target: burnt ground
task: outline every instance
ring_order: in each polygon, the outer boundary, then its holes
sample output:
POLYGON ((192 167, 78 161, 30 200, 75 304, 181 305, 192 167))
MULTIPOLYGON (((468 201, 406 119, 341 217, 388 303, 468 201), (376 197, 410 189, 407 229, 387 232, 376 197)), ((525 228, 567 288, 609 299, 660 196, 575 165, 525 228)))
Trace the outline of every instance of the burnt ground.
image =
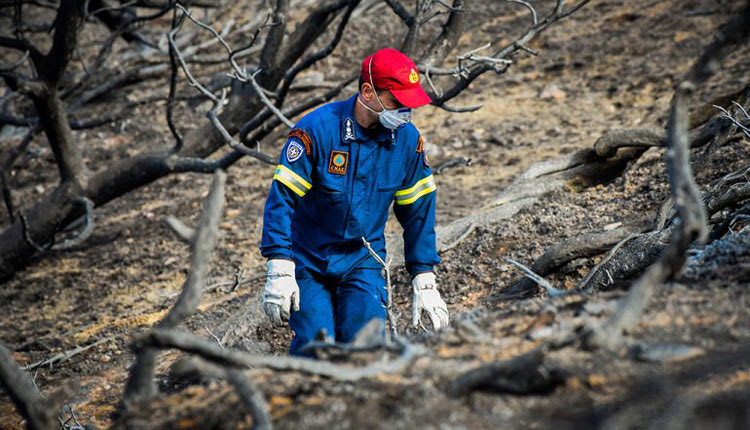
MULTIPOLYGON (((650 149, 616 180, 586 188, 570 186, 547 195, 510 219, 476 231, 442 257, 438 280, 455 322, 443 335, 412 334, 412 340, 426 344, 429 353, 403 374, 350 383, 260 369, 249 372, 267 396, 277 428, 415 428, 569 428, 591 427, 638 428, 664 420, 664 412, 695 406, 695 415, 684 415, 696 427, 747 410, 750 388, 750 362, 729 359, 750 343, 749 233, 739 227, 720 241, 694 249, 684 276, 661 289, 639 324, 628 336, 630 347, 667 341, 702 348, 703 355, 677 363, 635 361, 627 350, 614 353, 570 347, 552 351, 545 358, 545 367, 565 374, 563 383, 542 394, 524 396, 482 392, 452 398, 445 388, 462 370, 529 352, 553 332, 608 316, 623 290, 555 299, 503 300, 502 292, 520 277, 508 257, 530 265, 550 244, 636 218, 653 217, 669 193, 661 149, 650 149), (462 321, 472 320, 482 335, 467 334, 462 321)), ((451 114, 429 107, 418 111, 416 120, 435 164, 458 157, 472 158, 472 165, 446 169, 439 177, 438 224, 466 216, 493 198, 532 163, 588 147, 607 130, 665 123, 673 86, 741 1, 595 1, 565 21, 554 25, 531 45, 541 56, 523 57, 505 75, 485 75, 455 101, 455 105, 483 104, 483 109, 471 114, 451 114)), ((106 427, 120 398, 133 356, 128 347, 132 338, 159 320, 174 301, 188 270, 188 251, 163 222, 168 214, 195 225, 211 178, 193 173, 165 178, 96 210, 96 232, 76 250, 43 256, 0 287, 0 337, 20 363, 32 363, 78 347, 109 339, 74 357, 34 371, 37 384, 46 393, 68 380, 78 380, 82 388, 71 404, 81 422, 106 427)), ((258 252, 263 202, 274 167, 244 159, 229 170, 226 207, 209 283, 231 280, 239 267, 252 279, 235 290, 220 287, 205 295, 198 314, 185 323, 188 329, 205 338, 213 332, 230 344, 260 352, 283 354, 291 338, 287 330, 269 328, 257 314, 264 264, 258 252), (235 321, 250 325, 236 330, 235 321)), ((173 351, 162 354, 157 375, 166 394, 132 428, 242 428, 250 425, 230 387, 216 381, 185 387, 169 379, 167 366, 181 355, 173 351)), ((94 131, 78 132, 92 167, 170 139, 160 105, 140 108, 130 120, 94 131)), ((356 16, 346 36, 349 42, 315 71, 332 80, 355 68, 360 55, 376 46, 365 34, 378 24, 394 45, 399 23, 379 22, 377 11, 356 16)), ((13 185, 21 205, 28 206, 57 180, 52 156, 44 141, 38 138, 14 169, 13 185)), ((745 164, 750 152, 747 140, 738 140, 705 155, 695 150, 696 176, 702 188, 745 164)), ((694 108, 746 85, 750 48, 744 47, 730 57, 720 72, 692 98, 694 108)), ((481 12, 494 17, 461 40, 462 47, 478 46, 495 34, 517 34, 529 18, 524 10, 492 3, 481 12)), ((548 278, 557 287, 573 288, 602 257, 573 261, 548 278)), ((410 316, 410 290, 403 270, 396 273, 395 305, 404 328, 410 316)), ((4 394, 0 399, 0 428, 21 428, 21 420, 4 394)), ((185 103, 177 115, 185 131, 204 119, 185 103)), ((123 101, 114 96, 92 107, 89 113, 123 101)), ((164 88, 155 86, 134 88, 132 98, 164 88)), ((265 152, 279 152, 281 139, 265 142, 265 152)), ((224 13, 245 19, 242 8, 224 13)), ((209 77, 217 71, 206 67, 201 76, 209 77)), ((4 151, 18 140, 1 142, 4 151)))

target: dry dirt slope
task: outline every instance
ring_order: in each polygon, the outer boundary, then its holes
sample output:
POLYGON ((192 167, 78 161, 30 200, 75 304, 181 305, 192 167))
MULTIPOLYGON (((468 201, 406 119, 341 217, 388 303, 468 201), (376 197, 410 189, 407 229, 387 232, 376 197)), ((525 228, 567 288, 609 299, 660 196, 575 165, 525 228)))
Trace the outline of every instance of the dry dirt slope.
MULTIPOLYGON (((549 395, 521 397, 480 393, 458 399, 445 395, 444 387, 453 372, 496 359, 514 356, 537 345, 533 330, 574 323, 583 304, 540 300, 515 303, 493 300, 518 275, 505 261, 508 256, 528 263, 560 239, 653 212, 667 194, 661 151, 651 150, 615 182, 575 192, 562 189, 503 224, 477 231, 462 244, 444 255, 440 278, 454 315, 473 309, 481 310, 476 323, 493 341, 468 338, 457 327, 441 339, 425 339, 433 357, 416 363, 413 372, 398 378, 381 378, 358 385, 265 371, 251 372, 270 399, 273 414, 280 428, 375 427, 413 428, 424 424, 436 428, 558 427, 563 420, 573 426, 596 426, 610 418, 639 427, 638 416, 645 420, 659 411, 663 400, 688 395, 700 401, 705 395, 749 389, 748 363, 689 378, 692 371, 720 353, 735 351, 750 341, 750 320, 744 255, 733 255, 726 267, 717 269, 698 261, 684 280, 661 293, 636 333, 635 340, 684 342, 710 351, 701 358, 683 365, 645 364, 617 356, 568 350, 550 354, 546 364, 575 374, 549 395), (661 395, 630 408, 618 406, 633 387, 665 374, 678 375, 678 382, 656 387, 661 395)), ((712 33, 739 1, 602 1, 594 2, 568 21, 552 29, 533 46, 544 55, 521 63, 504 77, 485 76, 460 103, 484 103, 484 108, 475 114, 453 115, 429 109, 419 113, 418 124, 427 136, 436 162, 458 156, 472 157, 474 165, 447 170, 439 178, 441 224, 464 215, 498 193, 518 173, 535 161, 588 146, 606 129, 663 123, 672 87, 712 33), (698 16, 686 13, 698 10, 716 12, 698 16)), ((114 335, 113 339, 58 365, 38 369, 36 379, 44 392, 69 378, 80 379, 84 388, 72 404, 81 421, 104 426, 122 391, 126 369, 133 360, 126 347, 132 333, 158 320, 185 277, 187 251, 161 223, 168 213, 195 221, 208 179, 194 174, 164 180, 97 211, 97 231, 84 248, 43 258, 0 289, 0 339, 14 349, 19 362, 31 362, 114 335)), ((230 170, 228 200, 213 278, 230 279, 238 266, 259 274, 262 263, 257 254, 261 208, 271 169, 247 160, 230 170)), ((187 389, 157 405, 148 426, 176 427, 171 420, 179 416, 179 426, 200 427, 204 419, 216 427, 241 425, 236 399, 224 385, 214 383, 187 389)), ((255 305, 263 281, 256 280, 231 293, 217 291, 205 297, 202 314, 189 321, 189 328, 203 337, 242 307, 255 305)), ((695 99, 695 105, 745 84, 750 59, 747 48, 730 58, 727 67, 695 99)), ((698 175, 703 185, 747 160, 747 140, 719 151, 698 175)), ((288 332, 263 330, 256 334, 271 352, 282 353, 288 342, 288 332)), ((552 280, 559 285, 572 285, 594 261, 582 261, 552 280)), ((2 397, 0 427, 14 428, 20 423, 6 397, 2 397)), ((113 145, 123 137, 110 130, 82 137, 93 144, 113 145)), ((520 12, 497 19, 492 25, 507 31, 527 16, 520 12)), ((27 172, 49 167, 40 141, 41 157, 28 160, 27 172)), ((143 139, 166 139, 164 129, 149 127, 138 132, 143 139)), ((395 298, 404 319, 408 313, 408 294, 405 288, 395 298)), ((482 37, 481 29, 464 42, 469 46, 482 37)), ((616 292, 593 299, 606 305, 616 292)), ((163 359, 166 364, 177 356, 169 352, 163 359)))

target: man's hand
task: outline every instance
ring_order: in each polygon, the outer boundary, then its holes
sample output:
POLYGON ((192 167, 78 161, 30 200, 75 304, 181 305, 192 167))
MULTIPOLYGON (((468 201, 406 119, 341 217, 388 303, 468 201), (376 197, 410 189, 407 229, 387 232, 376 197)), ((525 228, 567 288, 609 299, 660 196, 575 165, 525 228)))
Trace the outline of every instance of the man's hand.
POLYGON ((434 330, 439 330, 448 326, 449 320, 449 315, 446 304, 442 299, 436 287, 436 278, 434 273, 430 272, 418 274, 412 281, 413 293, 412 326, 420 326, 422 311, 426 312, 430 319, 434 330))
POLYGON ((299 288, 295 279, 295 265, 293 261, 280 259, 270 259, 267 263, 267 281, 265 285, 265 289, 262 295, 262 303, 264 311, 272 323, 277 326, 283 326, 285 321, 290 318, 290 308, 295 311, 299 311, 299 299, 300 295, 299 288))

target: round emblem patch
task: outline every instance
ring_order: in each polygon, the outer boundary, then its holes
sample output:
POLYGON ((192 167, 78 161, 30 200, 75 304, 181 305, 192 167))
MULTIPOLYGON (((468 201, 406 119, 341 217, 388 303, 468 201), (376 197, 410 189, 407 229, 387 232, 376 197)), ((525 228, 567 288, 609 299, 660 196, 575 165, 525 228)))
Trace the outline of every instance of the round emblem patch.
POLYGON ((303 146, 299 143, 295 141, 291 141, 287 148, 286 155, 288 162, 292 163, 301 157, 304 151, 303 146))
POLYGON ((409 76, 409 82, 412 83, 417 83, 419 80, 419 76, 416 70, 412 69, 411 70, 409 76))
POLYGON ((342 166, 343 165, 345 161, 344 157, 340 154, 337 154, 333 159, 333 164, 338 167, 342 166))

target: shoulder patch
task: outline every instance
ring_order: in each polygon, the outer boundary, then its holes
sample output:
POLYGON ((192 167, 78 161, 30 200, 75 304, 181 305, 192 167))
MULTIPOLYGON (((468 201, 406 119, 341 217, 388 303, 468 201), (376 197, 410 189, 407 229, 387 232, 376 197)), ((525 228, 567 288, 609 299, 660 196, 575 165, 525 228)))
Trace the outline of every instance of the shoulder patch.
POLYGON ((288 163, 292 163, 297 160, 302 156, 304 150, 302 145, 295 140, 291 140, 287 147, 286 155, 288 163))
POLYGON ((423 152, 423 140, 421 134, 420 134, 418 138, 417 146, 416 148, 416 152, 419 153, 423 152))
POLYGON ((426 167, 430 167, 430 161, 426 152, 423 152, 423 160, 424 164, 426 167))
POLYGON ((288 138, 296 138, 300 140, 304 145, 306 149, 306 154, 309 156, 311 153, 312 141, 308 134, 303 130, 294 128, 296 129, 291 130, 289 134, 288 133, 288 138))

